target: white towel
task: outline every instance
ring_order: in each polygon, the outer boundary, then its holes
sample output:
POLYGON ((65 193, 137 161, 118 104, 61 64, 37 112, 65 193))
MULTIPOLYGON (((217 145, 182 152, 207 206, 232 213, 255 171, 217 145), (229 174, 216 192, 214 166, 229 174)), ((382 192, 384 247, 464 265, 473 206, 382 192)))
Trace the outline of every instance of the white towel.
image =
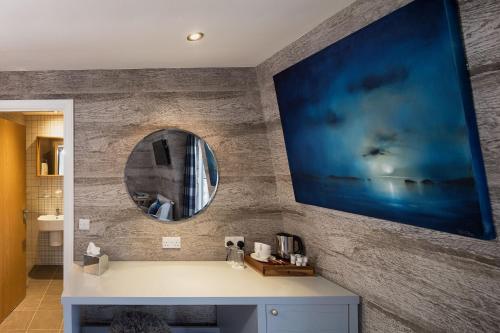
POLYGON ((169 201, 161 205, 156 215, 155 216, 158 220, 163 221, 172 221, 173 219, 173 207, 172 203, 169 201))
POLYGON ((42 163, 41 164, 41 175, 43 176, 48 175, 48 164, 44 162, 42 163))

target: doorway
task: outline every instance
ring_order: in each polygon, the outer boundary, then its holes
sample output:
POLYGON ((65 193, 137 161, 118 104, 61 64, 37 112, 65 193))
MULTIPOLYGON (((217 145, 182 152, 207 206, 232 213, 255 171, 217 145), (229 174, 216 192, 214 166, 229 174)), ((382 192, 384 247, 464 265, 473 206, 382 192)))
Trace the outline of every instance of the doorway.
POLYGON ((0 250, 5 254, 0 261, 0 331, 7 330, 25 331, 38 330, 62 331, 62 311, 60 300, 63 289, 63 278, 73 260, 73 100, 27 100, 25 101, 0 101, 0 250))

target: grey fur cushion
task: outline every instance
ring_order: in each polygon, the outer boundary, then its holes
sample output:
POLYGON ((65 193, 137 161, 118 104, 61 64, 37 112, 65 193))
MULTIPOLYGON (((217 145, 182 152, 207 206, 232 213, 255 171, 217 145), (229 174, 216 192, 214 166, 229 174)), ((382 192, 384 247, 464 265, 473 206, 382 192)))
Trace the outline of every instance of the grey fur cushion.
POLYGON ((155 315, 150 313, 140 312, 121 312, 114 317, 112 322, 110 328, 111 333, 171 333, 169 326, 165 321, 155 315))

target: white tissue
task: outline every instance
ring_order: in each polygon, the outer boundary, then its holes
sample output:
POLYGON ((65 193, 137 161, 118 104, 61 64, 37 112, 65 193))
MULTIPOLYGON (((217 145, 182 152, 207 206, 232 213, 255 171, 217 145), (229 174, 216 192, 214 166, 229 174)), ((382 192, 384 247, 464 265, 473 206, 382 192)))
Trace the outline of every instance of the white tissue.
POLYGON ((96 256, 100 254, 100 247, 94 246, 96 245, 92 242, 90 242, 87 248, 87 254, 89 255, 96 256))

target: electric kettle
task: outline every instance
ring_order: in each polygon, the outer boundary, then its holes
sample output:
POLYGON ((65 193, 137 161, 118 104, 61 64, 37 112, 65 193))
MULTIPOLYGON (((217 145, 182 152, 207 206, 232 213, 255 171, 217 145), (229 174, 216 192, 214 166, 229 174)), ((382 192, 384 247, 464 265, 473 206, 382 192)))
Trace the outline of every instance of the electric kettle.
POLYGON ((304 254, 304 248, 303 243, 300 237, 286 233, 278 233, 276 236, 276 242, 277 256, 284 259, 289 259, 291 254, 304 254))

